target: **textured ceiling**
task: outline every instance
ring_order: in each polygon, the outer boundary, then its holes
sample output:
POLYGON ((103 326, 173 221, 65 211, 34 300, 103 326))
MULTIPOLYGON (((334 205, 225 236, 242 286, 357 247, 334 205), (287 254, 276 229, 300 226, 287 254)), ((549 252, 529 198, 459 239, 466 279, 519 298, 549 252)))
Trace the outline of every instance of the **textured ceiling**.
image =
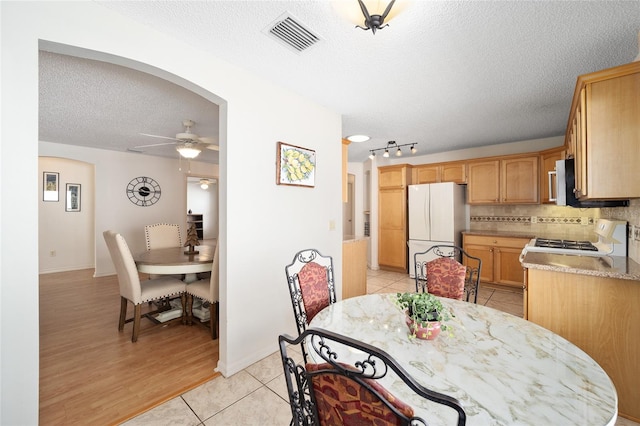
MULTIPOLYGON (((365 161, 369 149, 384 147, 389 139, 401 144, 416 142, 420 154, 555 136, 564 134, 576 76, 633 61, 638 54, 638 33, 640 29, 640 1, 407 1, 402 11, 389 22, 390 26, 374 34, 357 29, 344 14, 344 6, 357 6, 356 0, 344 2, 316 1, 132 1, 98 1, 104 6, 284 86, 343 115, 343 136, 358 133, 370 134, 372 141, 349 145, 349 161, 365 161), (319 36, 321 41, 303 53, 294 53, 264 34, 262 30, 287 11, 319 36)), ((198 122, 193 131, 202 136, 217 136, 217 106, 177 86, 142 73, 107 64, 43 52, 41 56, 40 140, 123 150, 155 141, 138 133, 171 136, 181 131, 181 120, 189 118, 198 122)), ((146 148, 147 154, 176 156, 174 147, 146 148)), ((207 151, 205 160, 217 162, 217 152, 207 151)))

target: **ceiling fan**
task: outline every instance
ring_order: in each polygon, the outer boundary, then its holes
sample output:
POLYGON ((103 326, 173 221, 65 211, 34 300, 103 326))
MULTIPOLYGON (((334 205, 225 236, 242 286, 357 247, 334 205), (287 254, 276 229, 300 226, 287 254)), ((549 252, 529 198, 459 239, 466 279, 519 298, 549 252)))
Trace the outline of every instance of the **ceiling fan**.
POLYGON ((176 145, 176 149, 180 154, 183 157, 191 159, 197 157, 203 148, 218 151, 220 147, 214 143, 215 139, 208 137, 200 137, 196 134, 191 132, 191 128, 196 124, 193 120, 185 119, 182 123, 185 129, 183 133, 177 133, 174 137, 170 137, 141 133, 141 135, 157 138, 171 140, 171 142, 160 143, 135 146, 134 149, 175 144, 176 145))

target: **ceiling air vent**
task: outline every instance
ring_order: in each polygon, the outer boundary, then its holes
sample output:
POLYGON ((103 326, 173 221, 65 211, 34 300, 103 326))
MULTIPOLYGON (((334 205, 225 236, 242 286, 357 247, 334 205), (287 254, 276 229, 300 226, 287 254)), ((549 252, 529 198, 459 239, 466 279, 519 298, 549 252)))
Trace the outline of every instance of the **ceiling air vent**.
POLYGON ((289 13, 285 13, 263 30, 264 33, 284 44, 284 45, 298 53, 302 52, 313 46, 320 41, 320 37, 307 28, 289 13))

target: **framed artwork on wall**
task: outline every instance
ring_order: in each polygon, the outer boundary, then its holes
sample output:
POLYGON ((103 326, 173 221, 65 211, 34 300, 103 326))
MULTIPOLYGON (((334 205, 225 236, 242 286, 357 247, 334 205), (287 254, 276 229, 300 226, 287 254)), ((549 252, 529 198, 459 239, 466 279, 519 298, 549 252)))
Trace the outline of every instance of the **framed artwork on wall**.
POLYGON ((73 183, 66 183, 66 202, 65 211, 70 212, 80 212, 81 208, 81 185, 73 183))
POLYGON ((55 202, 59 201, 59 187, 58 189, 59 181, 59 173, 55 172, 43 172, 43 201, 51 201, 55 202))
POLYGON ((277 142, 276 181, 277 185, 290 185, 297 186, 314 187, 315 183, 316 159, 315 151, 297 146, 287 144, 283 142, 277 142))

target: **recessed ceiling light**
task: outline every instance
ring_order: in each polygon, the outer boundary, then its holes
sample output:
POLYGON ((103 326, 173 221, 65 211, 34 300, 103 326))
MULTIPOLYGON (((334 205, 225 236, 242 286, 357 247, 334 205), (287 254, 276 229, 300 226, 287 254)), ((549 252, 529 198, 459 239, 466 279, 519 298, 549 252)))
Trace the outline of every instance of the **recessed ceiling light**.
POLYGON ((369 136, 365 135, 350 135, 352 136, 348 136, 347 138, 349 141, 358 143, 359 142, 364 142, 369 140, 370 138, 369 136))

